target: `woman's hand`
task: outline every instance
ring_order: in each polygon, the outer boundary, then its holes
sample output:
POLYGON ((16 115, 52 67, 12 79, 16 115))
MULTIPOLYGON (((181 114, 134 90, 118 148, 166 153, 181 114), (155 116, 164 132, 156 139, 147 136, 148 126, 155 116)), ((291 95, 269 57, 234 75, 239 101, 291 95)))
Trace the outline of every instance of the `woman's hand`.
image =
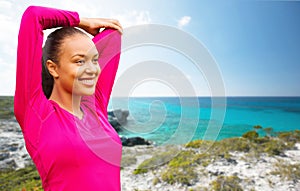
POLYGON ((118 20, 113 19, 99 18, 80 18, 80 22, 78 26, 90 34, 94 36, 99 33, 100 28, 110 28, 118 30, 122 35, 123 30, 121 25, 118 20))

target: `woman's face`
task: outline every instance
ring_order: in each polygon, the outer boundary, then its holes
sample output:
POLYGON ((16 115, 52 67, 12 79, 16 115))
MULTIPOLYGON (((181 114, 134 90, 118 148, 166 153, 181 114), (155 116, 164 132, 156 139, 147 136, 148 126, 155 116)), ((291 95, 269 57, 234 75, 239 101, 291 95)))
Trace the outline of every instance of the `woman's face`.
POLYGON ((96 48, 92 40, 88 37, 81 34, 77 34, 65 39, 61 47, 61 51, 59 55, 59 67, 57 68, 57 72, 59 76, 54 83, 62 90, 73 95, 83 96, 86 95, 92 95, 95 91, 95 89, 98 78, 100 72, 100 68, 98 64, 98 53, 96 48))

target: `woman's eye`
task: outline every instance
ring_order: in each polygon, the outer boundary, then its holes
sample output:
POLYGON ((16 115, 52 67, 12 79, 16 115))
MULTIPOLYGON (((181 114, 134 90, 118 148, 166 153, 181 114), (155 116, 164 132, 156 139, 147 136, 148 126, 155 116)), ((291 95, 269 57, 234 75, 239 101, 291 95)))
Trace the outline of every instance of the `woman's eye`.
POLYGON ((98 63, 98 58, 94 59, 93 58, 93 63, 98 63))
POLYGON ((77 63, 81 65, 82 65, 86 62, 83 60, 79 60, 75 63, 77 63))

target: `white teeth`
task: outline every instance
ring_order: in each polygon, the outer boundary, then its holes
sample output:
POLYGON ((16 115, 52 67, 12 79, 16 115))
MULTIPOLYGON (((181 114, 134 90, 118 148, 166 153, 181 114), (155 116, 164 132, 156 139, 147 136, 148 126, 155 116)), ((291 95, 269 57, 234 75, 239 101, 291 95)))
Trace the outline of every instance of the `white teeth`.
POLYGON ((94 80, 80 80, 81 83, 87 85, 94 85, 94 80))

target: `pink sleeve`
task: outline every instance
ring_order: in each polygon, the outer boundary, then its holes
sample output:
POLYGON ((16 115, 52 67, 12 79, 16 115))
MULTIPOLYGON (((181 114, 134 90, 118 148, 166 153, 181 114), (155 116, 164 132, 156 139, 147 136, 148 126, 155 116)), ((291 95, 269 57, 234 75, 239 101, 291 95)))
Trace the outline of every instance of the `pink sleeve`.
POLYGON ((42 52, 43 34, 43 30, 46 29, 63 26, 77 26, 79 23, 79 15, 75 12, 61 10, 50 8, 34 6, 29 6, 23 14, 21 22, 18 39, 17 58, 17 65, 16 86, 14 102, 14 108, 16 117, 22 128, 26 116, 26 112, 29 107, 37 107, 33 109, 38 113, 43 112, 41 107, 37 106, 43 106, 47 101, 42 89, 42 79, 41 75, 42 67, 42 52))
POLYGON ((95 95, 96 100, 95 104, 98 111, 100 110, 103 114, 107 115, 107 108, 109 101, 110 96, 114 82, 119 63, 121 47, 121 37, 120 33, 116 30, 110 29, 106 29, 95 36, 93 40, 96 46, 99 53, 99 63, 101 70, 101 72, 97 83, 95 95))

